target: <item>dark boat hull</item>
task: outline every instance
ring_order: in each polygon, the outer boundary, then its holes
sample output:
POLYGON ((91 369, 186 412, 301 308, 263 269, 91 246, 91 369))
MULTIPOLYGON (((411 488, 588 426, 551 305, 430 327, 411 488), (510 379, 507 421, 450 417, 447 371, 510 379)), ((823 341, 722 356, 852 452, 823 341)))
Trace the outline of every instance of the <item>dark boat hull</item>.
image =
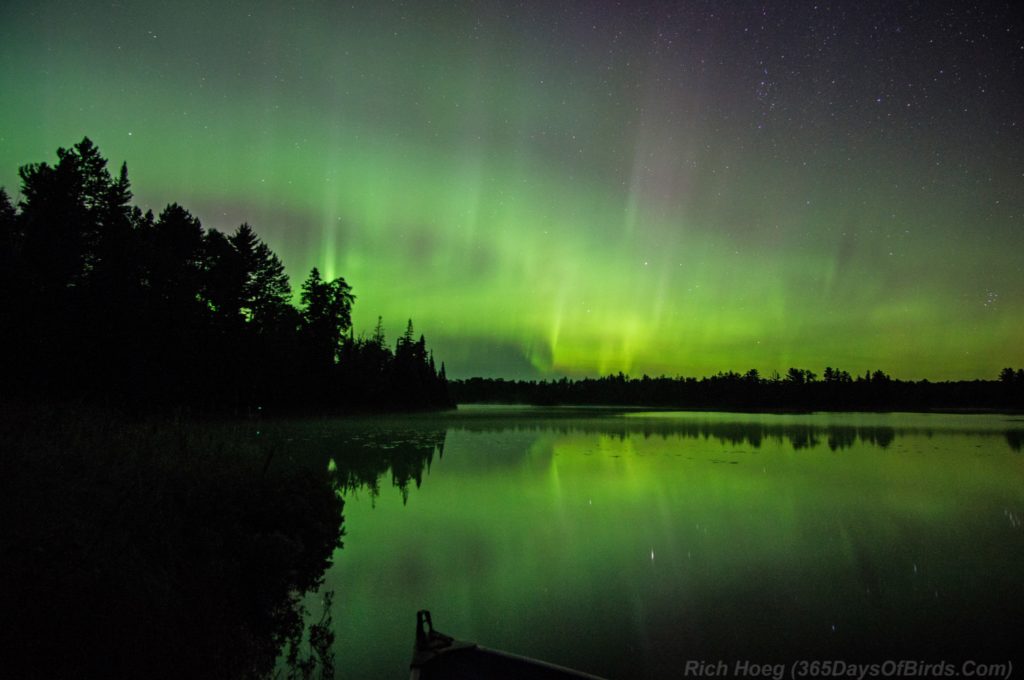
POLYGON ((433 630, 429 612, 425 611, 418 612, 416 642, 411 670, 411 680, 471 680, 484 679, 501 680, 510 679, 533 680, 602 680, 596 676, 537 660, 460 641, 433 630))

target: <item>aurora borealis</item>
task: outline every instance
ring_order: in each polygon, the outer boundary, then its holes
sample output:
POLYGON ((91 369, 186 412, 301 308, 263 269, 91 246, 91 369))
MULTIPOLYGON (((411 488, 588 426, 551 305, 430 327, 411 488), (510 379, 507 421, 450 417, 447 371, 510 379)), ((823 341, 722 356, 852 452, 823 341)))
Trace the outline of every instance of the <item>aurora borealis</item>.
POLYGON ((14 1, 0 10, 0 184, 16 195, 18 166, 44 160, 88 134, 113 164, 128 161, 137 203, 158 211, 172 200, 186 206, 208 226, 228 230, 248 221, 285 262, 295 290, 313 265, 353 285, 355 329, 368 332, 381 314, 392 339, 410 316, 454 377, 594 375, 612 372, 701 375, 729 369, 839 366, 854 373, 881 367, 901 378, 994 378, 1000 367, 1021 365, 1024 321, 1024 17, 1011 3, 535 2, 70 3, 14 1))

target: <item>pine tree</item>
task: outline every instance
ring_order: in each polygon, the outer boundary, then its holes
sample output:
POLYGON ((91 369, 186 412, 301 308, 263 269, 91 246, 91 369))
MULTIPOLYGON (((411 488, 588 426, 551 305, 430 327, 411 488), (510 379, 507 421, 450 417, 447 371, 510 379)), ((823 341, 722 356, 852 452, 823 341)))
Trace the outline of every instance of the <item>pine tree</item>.
POLYGON ((4 188, 0 186, 0 284, 9 285, 13 273, 12 269, 16 260, 16 252, 20 247, 21 237, 16 210, 4 188))
POLYGON ((264 242, 258 238, 250 225, 244 222, 228 240, 239 256, 242 276, 241 286, 240 311, 245 319, 256 327, 257 331, 261 332, 281 318, 290 304, 291 289, 283 264, 264 242))
POLYGON ((313 345, 321 363, 332 364, 336 361, 344 339, 344 333, 351 328, 351 310, 355 297, 351 292, 351 287, 340 277, 329 282, 323 280, 315 266, 302 286, 301 300, 303 307, 302 316, 305 333, 313 345))

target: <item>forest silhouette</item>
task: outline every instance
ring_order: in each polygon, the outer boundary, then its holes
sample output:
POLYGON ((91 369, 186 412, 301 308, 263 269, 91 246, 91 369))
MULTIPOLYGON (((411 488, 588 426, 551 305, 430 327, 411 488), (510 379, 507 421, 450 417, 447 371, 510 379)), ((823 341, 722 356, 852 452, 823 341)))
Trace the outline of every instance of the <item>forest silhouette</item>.
POLYGON ((356 298, 344 277, 326 281, 315 267, 301 285, 300 306, 292 305, 292 289, 282 261, 247 223, 229 234, 203 227, 198 218, 174 202, 156 216, 133 205, 126 164, 113 176, 98 148, 87 137, 69 149, 58 149, 56 164, 36 163, 20 167, 21 197, 16 206, 0 188, 0 313, 5 321, 4 396, 29 401, 67 401, 77 399, 139 409, 194 408, 206 412, 246 413, 255 410, 406 410, 450 407, 443 364, 438 369, 422 335, 415 337, 411 319, 393 349, 387 345, 380 319, 372 337, 356 337, 352 331, 351 311, 356 298))
POLYGON ((691 377, 651 377, 631 378, 621 373, 600 378, 546 380, 538 381, 474 378, 450 381, 450 392, 457 403, 508 403, 542 405, 637 405, 692 409, 815 411, 968 410, 1018 410, 1024 407, 1024 369, 1003 368, 997 380, 950 381, 944 382, 898 380, 879 370, 852 377, 848 371, 826 367, 821 377, 808 369, 790 368, 784 376, 774 374, 765 378, 754 368, 743 374, 730 371, 699 379, 691 377))
POLYGON ((558 404, 643 405, 688 408, 838 410, 1018 409, 1024 406, 1024 369, 1004 368, 995 381, 900 381, 879 370, 857 375, 827 366, 821 376, 801 367, 765 378, 754 368, 743 374, 730 371, 703 378, 612 375, 600 378, 522 381, 477 377, 448 383, 444 363, 437 367, 422 335, 416 337, 411 319, 392 350, 387 342, 380 317, 371 337, 355 336, 352 327, 353 287, 343 278, 328 280, 314 267, 300 287, 298 307, 292 303, 292 288, 283 263, 248 223, 229 234, 203 227, 198 218, 174 202, 157 215, 134 206, 126 164, 113 176, 98 148, 87 137, 70 149, 58 148, 56 164, 34 163, 19 168, 21 198, 15 205, 0 187, 0 315, 4 319, 3 397, 23 401, 89 401, 139 409, 188 408, 203 413, 417 410, 448 408, 459 402, 558 404))

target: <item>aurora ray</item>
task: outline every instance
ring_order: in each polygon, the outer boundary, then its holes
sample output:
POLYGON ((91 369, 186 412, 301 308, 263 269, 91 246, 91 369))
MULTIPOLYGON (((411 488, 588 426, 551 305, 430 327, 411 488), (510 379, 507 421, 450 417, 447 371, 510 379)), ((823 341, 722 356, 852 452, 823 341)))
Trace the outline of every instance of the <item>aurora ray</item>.
POLYGON ((355 287, 355 328, 368 331, 382 314, 393 337, 411 316, 454 375, 705 374, 727 369, 842 366, 856 373, 880 366, 903 378, 992 378, 1003 365, 1018 365, 1024 340, 1024 129, 1022 21, 1003 3, 912 7, 867 2, 851 13, 839 6, 685 3, 351 3, 127 3, 116 8, 46 1, 7 3, 0 27, 0 184, 16 194, 18 165, 52 158, 53 149, 90 136, 112 161, 130 165, 137 202, 157 210, 177 200, 210 226, 228 230, 247 220, 280 255, 296 282, 314 265, 330 277, 342 275, 355 287))

